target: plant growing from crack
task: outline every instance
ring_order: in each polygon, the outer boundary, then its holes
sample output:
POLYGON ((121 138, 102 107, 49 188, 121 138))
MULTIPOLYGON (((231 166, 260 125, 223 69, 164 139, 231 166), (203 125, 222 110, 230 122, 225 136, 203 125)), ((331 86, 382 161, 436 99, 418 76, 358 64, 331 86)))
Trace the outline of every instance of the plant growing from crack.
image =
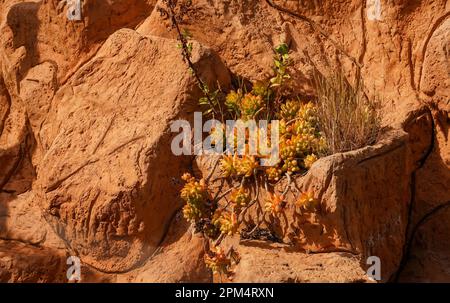
MULTIPOLYGON (((339 144, 350 144, 350 149, 374 142, 374 135, 379 130, 375 103, 364 98, 362 82, 359 77, 355 86, 350 85, 344 77, 333 79, 317 78, 315 83, 318 94, 316 102, 307 101, 297 97, 292 93, 290 71, 291 63, 289 46, 284 43, 274 47, 273 74, 269 79, 248 83, 238 78, 237 83, 230 91, 224 92, 218 84, 213 90, 202 80, 192 60, 192 55, 195 45, 192 41, 193 35, 186 29, 181 29, 180 24, 189 7, 189 3, 179 4, 177 0, 163 0, 164 7, 157 8, 163 16, 170 20, 172 28, 176 30, 179 42, 177 46, 203 94, 199 101, 203 109, 203 114, 225 122, 226 118, 245 121, 266 119, 269 123, 269 129, 275 119, 279 121, 280 127, 279 161, 271 167, 261 167, 259 161, 266 152, 258 149, 257 155, 249 154, 249 136, 246 133, 244 155, 237 155, 237 137, 235 133, 231 136, 232 152, 221 156, 216 162, 210 174, 201 180, 189 174, 183 176, 185 184, 180 194, 185 203, 183 210, 185 218, 190 221, 196 232, 202 233, 212 244, 205 253, 205 264, 214 272, 220 275, 230 275, 233 264, 239 262, 239 256, 232 246, 226 252, 221 245, 223 239, 239 234, 252 239, 257 233, 261 233, 260 222, 256 222, 255 226, 245 226, 244 216, 252 207, 270 216, 281 216, 289 205, 299 211, 316 211, 321 205, 314 192, 302 192, 296 187, 298 194, 294 202, 288 204, 285 197, 291 189, 293 175, 306 173, 320 157, 343 149, 335 147, 339 144), (209 180, 218 165, 221 172, 220 179, 228 181, 229 187, 226 191, 213 190, 209 180), (282 193, 274 193, 274 186, 283 180, 288 180, 282 193), (260 205, 260 186, 264 188, 269 197, 260 205), (339 113, 345 112, 346 115, 330 115, 330 111, 337 108, 339 113), (355 112, 358 117, 356 125, 349 119, 355 112), (349 136, 336 136, 346 132, 349 136)), ((295 14, 276 5, 271 0, 265 0, 269 5, 283 13, 308 22, 315 31, 325 37, 343 54, 349 58, 360 68, 360 64, 350 56, 317 24, 308 18, 295 14)), ((225 140, 226 127, 222 126, 211 130, 212 145, 225 140)), ((258 138, 263 135, 263 131, 258 129, 258 138)))
MULTIPOLYGON (((296 98, 288 98, 282 94, 285 80, 289 78, 286 68, 275 65, 275 75, 268 81, 269 85, 256 82, 248 93, 242 88, 232 90, 226 95, 223 101, 227 110, 224 116, 233 117, 243 120, 260 119, 268 116, 279 120, 281 125, 280 138, 279 162, 268 168, 260 166, 261 151, 257 156, 249 154, 249 137, 245 139, 245 155, 237 155, 237 133, 230 140, 235 143, 233 147, 233 153, 223 155, 218 161, 222 179, 229 181, 232 186, 224 192, 213 194, 208 187, 209 178, 197 180, 189 174, 183 177, 186 183, 181 192, 181 197, 186 203, 184 210, 185 217, 195 226, 196 231, 201 232, 212 241, 212 250, 206 254, 206 262, 210 268, 218 274, 231 273, 232 262, 230 254, 221 250, 217 252, 223 240, 227 237, 239 234, 243 226, 243 219, 246 212, 252 207, 258 207, 268 215, 278 216, 285 211, 287 204, 285 197, 291 185, 289 176, 300 173, 305 173, 326 149, 325 142, 321 133, 318 128, 315 106, 310 102, 304 102, 296 98), (271 183, 273 185, 286 177, 289 181, 283 194, 274 193, 267 189, 271 183), (259 182, 261 182, 270 194, 268 199, 262 208, 259 204, 259 182), (277 110, 273 105, 276 99, 281 103, 277 110)), ((303 193, 307 197, 291 206, 301 209, 313 209, 317 207, 317 201, 312 193, 303 193)), ((214 142, 223 138, 225 129, 215 129, 211 131, 214 142)), ((290 60, 284 46, 280 54, 285 64, 290 60)), ((249 237, 260 227, 259 222, 254 229, 248 233, 249 237)), ((257 130, 258 135, 263 130, 257 130)))
MULTIPOLYGON (((314 104, 289 95, 290 78, 289 71, 291 64, 288 45, 284 43, 274 47, 273 77, 262 81, 256 81, 250 85, 238 80, 238 85, 226 93, 219 87, 212 91, 200 77, 192 61, 193 46, 192 35, 187 29, 180 29, 181 16, 186 9, 177 5, 177 0, 164 0, 165 8, 159 8, 160 13, 169 19, 178 36, 178 47, 184 60, 203 93, 203 97, 199 99, 199 104, 204 108, 203 113, 214 118, 219 118, 224 122, 226 118, 239 119, 243 121, 265 119, 269 121, 280 120, 280 136, 279 161, 272 167, 261 167, 259 161, 265 153, 259 149, 257 155, 249 155, 249 136, 246 133, 244 155, 237 155, 237 133, 232 136, 231 141, 235 143, 231 154, 224 154, 216 163, 220 168, 221 174, 220 178, 229 181, 230 187, 224 191, 215 193, 209 188, 211 175, 203 179, 198 179, 187 173, 181 178, 186 182, 180 193, 180 197, 185 203, 183 210, 184 217, 191 223, 196 232, 202 233, 212 244, 205 254, 205 264, 214 272, 221 275, 230 275, 233 264, 239 262, 239 256, 232 246, 227 252, 221 246, 223 239, 241 233, 244 228, 248 237, 252 237, 259 229, 261 221, 250 229, 244 223, 244 216, 252 207, 258 208, 266 214, 272 216, 278 216, 286 210, 287 202, 285 198, 291 187, 291 175, 305 173, 320 156, 326 153, 325 141, 319 128, 316 108, 314 104), (271 188, 285 177, 288 181, 283 193, 275 193, 271 188), (261 184, 270 195, 264 205, 259 204, 261 184)), ((313 193, 305 192, 292 207, 314 210, 318 204, 313 193)), ((224 127, 211 130, 212 143, 223 140, 226 133, 224 127)), ((257 129, 258 138, 263 135, 263 129, 257 129)))
MULTIPOLYGON (((205 113, 214 115, 223 114, 218 97, 220 90, 211 91, 207 84, 202 80, 198 73, 192 60, 193 43, 191 41, 192 35, 188 29, 181 29, 179 24, 191 3, 192 2, 188 1, 178 6, 178 0, 163 0, 164 7, 158 5, 157 10, 161 16, 165 17, 170 20, 171 26, 176 31, 179 42, 176 46, 180 49, 184 61, 187 63, 189 71, 191 72, 195 79, 204 96, 204 97, 199 100, 200 105, 206 105, 209 107, 205 113)), ((221 117, 223 121, 223 115, 221 117)))

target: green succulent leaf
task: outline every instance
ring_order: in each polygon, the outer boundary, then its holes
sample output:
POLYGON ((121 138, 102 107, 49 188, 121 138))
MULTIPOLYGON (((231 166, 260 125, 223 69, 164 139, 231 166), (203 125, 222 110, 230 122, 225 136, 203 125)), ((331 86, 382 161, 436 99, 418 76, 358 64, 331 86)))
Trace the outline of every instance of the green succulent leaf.
POLYGON ((286 43, 283 43, 279 45, 275 48, 275 51, 279 54, 283 56, 283 55, 287 55, 289 51, 289 47, 288 46, 286 43))

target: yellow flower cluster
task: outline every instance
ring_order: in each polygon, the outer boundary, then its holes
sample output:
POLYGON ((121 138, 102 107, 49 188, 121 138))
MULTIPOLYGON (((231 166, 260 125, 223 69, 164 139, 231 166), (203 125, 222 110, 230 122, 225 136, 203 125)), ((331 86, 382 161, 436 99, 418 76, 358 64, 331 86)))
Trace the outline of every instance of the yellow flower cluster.
POLYGON ((227 177, 242 176, 249 177, 253 175, 255 171, 259 166, 257 159, 253 156, 239 156, 235 155, 233 156, 224 156, 220 161, 220 165, 222 172, 223 177, 227 177))
POLYGON ((231 266, 231 259, 227 257, 222 248, 218 246, 216 247, 212 247, 211 252, 210 250, 209 254, 205 254, 205 262, 206 266, 212 270, 212 272, 217 274, 219 273, 228 274, 230 266, 231 266))
MULTIPOLYGON (((272 215, 276 215, 283 211, 285 204, 285 196, 272 193, 269 193, 269 197, 265 204, 264 210, 272 215)), ((316 199, 314 193, 310 191, 308 191, 300 194, 299 198, 295 203, 296 206, 302 209, 307 210, 316 210, 320 203, 318 199, 316 199)))
POLYGON ((254 119, 258 113, 259 113, 264 109, 265 105, 264 99, 260 94, 262 88, 260 88, 257 93, 253 94, 252 93, 242 94, 242 92, 231 91, 226 97, 225 102, 226 107, 227 106, 228 110, 234 112, 238 114, 242 120, 254 119))
POLYGON ((304 209, 314 209, 319 205, 319 201, 314 197, 314 193, 309 191, 307 192, 302 192, 300 196, 296 203, 297 206, 304 209))
POLYGON ((239 225, 238 220, 238 215, 240 211, 243 207, 247 206, 251 199, 249 191, 243 187, 233 190, 230 197, 232 204, 232 212, 223 209, 215 211, 211 221, 214 226, 223 234, 230 236, 237 233, 239 225))
MULTIPOLYGON (((289 100, 279 106, 278 117, 280 120, 280 141, 279 152, 280 160, 276 166, 267 168, 265 173, 270 181, 276 181, 280 180, 283 174, 293 174, 303 170, 309 169, 317 159, 317 156, 325 151, 325 140, 318 129, 316 106, 311 102, 302 102, 298 100, 289 100)), ((230 110, 234 110, 240 118, 245 120, 255 118, 258 113, 266 110, 264 100, 264 96, 268 97, 270 89, 268 85, 262 82, 256 82, 253 87, 252 93, 243 94, 241 91, 232 91, 227 95, 225 103, 230 110)), ((245 156, 237 157, 227 156, 222 159, 221 164, 223 175, 225 177, 243 176, 248 177, 252 176, 258 167, 259 158, 263 155, 267 154, 267 150, 259 150, 266 144, 259 144, 258 156, 245 156)), ((248 152, 248 135, 246 132, 245 151, 247 155, 248 152)), ((258 143, 262 137, 266 138, 265 134, 258 132, 258 143)), ((234 150, 238 142, 234 142, 234 150)), ((238 140, 236 133, 234 139, 238 140)))
POLYGON ((292 101, 290 100, 285 103, 281 105, 279 114, 280 118, 286 120, 284 121, 289 121, 295 118, 300 110, 300 103, 296 101, 292 101))
POLYGON ((311 166, 318 160, 318 157, 314 154, 309 154, 311 155, 307 155, 304 159, 304 167, 308 169, 312 167, 311 166))
POLYGON ((269 88, 270 86, 270 84, 266 81, 255 81, 257 82, 253 83, 252 92, 255 95, 262 96, 260 97, 265 97, 270 96, 271 92, 269 88))
POLYGON ((225 103, 226 107, 227 105, 228 110, 232 111, 237 112, 239 111, 242 95, 242 93, 241 92, 237 92, 233 90, 226 96, 225 103))
POLYGON ((186 183, 182 189, 180 195, 182 199, 187 203, 183 208, 183 212, 184 216, 188 221, 192 222, 196 222, 205 215, 205 203, 207 199, 207 189, 205 181, 202 179, 198 181, 188 173, 186 173, 181 177, 186 183))
POLYGON ((220 167, 222 172, 222 176, 225 177, 235 176, 237 173, 237 171, 235 167, 235 158, 236 160, 237 156, 232 156, 228 155, 230 156, 224 156, 220 161, 220 167))
POLYGON ((273 166, 275 167, 270 167, 266 169, 266 174, 268 179, 272 181, 279 181, 281 178, 283 173, 282 169, 277 166, 273 166))
MULTIPOLYGON (((267 168, 265 173, 270 181, 275 182, 281 179, 283 174, 293 174, 310 168, 314 162, 318 159, 318 155, 324 152, 326 148, 325 140, 318 128, 317 114, 315 105, 311 102, 306 103, 296 100, 288 100, 280 106, 278 116, 280 120, 280 141, 279 152, 280 160, 276 166, 267 168)), ((241 93, 233 91, 226 96, 226 103, 229 108, 237 108, 242 119, 254 118, 256 113, 265 109, 265 105, 260 93, 267 93, 267 87, 260 83, 258 87, 254 87, 253 94, 249 93, 244 95, 241 93)), ((224 177, 229 177, 242 176, 249 177, 253 175, 258 166, 259 159, 264 155, 268 154, 268 150, 260 150, 269 147, 264 147, 265 144, 259 144, 258 148, 258 156, 244 156, 238 157, 234 156, 225 156, 221 162, 222 171, 224 177)), ((249 135, 246 129, 245 140, 245 153, 248 154, 249 148, 249 135)), ((257 141, 261 143, 260 139, 268 137, 259 129, 257 141)), ((234 142, 234 152, 236 150, 238 142, 234 142)), ((237 133, 232 137, 237 141, 237 133)), ((222 137, 222 131, 217 135, 222 137)))
POLYGON ((238 175, 241 176, 250 177, 258 167, 260 165, 259 164, 254 156, 244 156, 242 157, 238 157, 236 162, 235 163, 236 170, 238 175))
POLYGON ((280 122, 280 161, 276 167, 267 168, 266 173, 270 181, 278 181, 283 174, 293 174, 302 170, 309 169, 318 158, 317 155, 323 153, 326 147, 324 138, 318 130, 316 108, 312 102, 304 103, 297 101, 291 100, 281 105, 279 114, 280 122))
POLYGON ((235 209, 238 210, 242 208, 243 207, 247 206, 251 199, 250 194, 244 187, 240 187, 240 188, 233 191, 232 190, 231 197, 231 201, 233 202, 234 206, 235 209))
POLYGON ((264 101, 261 96, 257 95, 250 94, 246 94, 242 99, 240 107, 241 115, 242 120, 253 119, 264 107, 264 101))
POLYGON ((219 229, 221 233, 230 236, 236 233, 238 229, 238 221, 237 216, 235 212, 221 211, 216 211, 213 217, 212 223, 219 229))
POLYGON ((281 212, 283 208, 284 196, 271 193, 269 193, 269 198, 266 203, 265 206, 265 211, 275 215, 281 212))

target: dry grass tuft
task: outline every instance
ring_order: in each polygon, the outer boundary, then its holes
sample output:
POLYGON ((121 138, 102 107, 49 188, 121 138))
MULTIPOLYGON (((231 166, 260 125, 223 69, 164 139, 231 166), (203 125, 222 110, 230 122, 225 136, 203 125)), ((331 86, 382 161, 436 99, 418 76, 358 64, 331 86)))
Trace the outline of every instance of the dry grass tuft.
POLYGON ((317 72, 314 77, 314 82, 317 92, 317 105, 319 124, 322 131, 326 139, 329 154, 354 150, 375 143, 380 132, 380 102, 378 98, 370 99, 364 94, 362 80, 358 78, 354 84, 350 84, 342 72, 338 72, 327 79, 317 72))

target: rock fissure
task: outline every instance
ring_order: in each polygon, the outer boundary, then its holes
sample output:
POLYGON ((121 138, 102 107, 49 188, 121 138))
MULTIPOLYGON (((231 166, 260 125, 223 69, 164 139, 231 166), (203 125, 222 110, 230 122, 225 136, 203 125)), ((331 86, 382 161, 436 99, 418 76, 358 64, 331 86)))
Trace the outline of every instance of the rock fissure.
POLYGON ((354 63, 357 67, 361 68, 363 66, 352 56, 337 42, 331 38, 331 35, 326 32, 319 24, 315 22, 311 19, 305 16, 296 13, 282 7, 276 4, 275 4, 273 0, 265 0, 268 5, 278 11, 300 20, 307 22, 315 32, 316 32, 332 43, 337 50, 344 55, 354 63))
POLYGON ((420 92, 421 88, 422 78, 424 63, 426 55, 428 49, 428 45, 430 41, 434 34, 441 24, 443 24, 448 17, 450 17, 450 12, 448 12, 438 18, 437 19, 433 24, 432 27, 425 40, 421 55, 421 66, 419 71, 418 82, 418 89, 420 92))
MULTIPOLYGON (((433 116, 430 108, 426 107, 425 115, 426 113, 430 119, 431 123, 431 131, 430 142, 423 156, 419 159, 417 168, 412 172, 411 176, 410 187, 410 191, 411 199, 409 204, 406 230, 404 243, 403 254, 398 268, 391 278, 389 280, 395 281, 397 282, 403 269, 408 261, 410 255, 411 247, 413 241, 417 230, 419 225, 421 224, 422 219, 412 228, 413 213, 416 206, 416 172, 423 167, 433 151, 435 147, 435 125, 433 116)), ((408 123, 414 123, 412 121, 408 123)), ((424 218, 427 216, 425 214, 424 218)))

